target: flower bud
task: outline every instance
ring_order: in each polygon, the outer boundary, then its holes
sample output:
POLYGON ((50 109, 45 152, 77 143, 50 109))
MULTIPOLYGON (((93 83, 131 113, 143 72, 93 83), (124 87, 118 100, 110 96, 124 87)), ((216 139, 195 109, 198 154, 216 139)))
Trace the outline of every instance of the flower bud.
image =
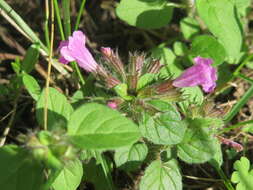
POLYGON ((238 143, 233 141, 234 140, 227 139, 220 136, 218 136, 218 138, 222 144, 225 144, 233 148, 238 152, 241 152, 243 150, 243 146, 242 145, 238 143))
POLYGON ((147 97, 169 101, 181 101, 182 99, 182 95, 179 89, 175 88, 172 84, 172 81, 169 79, 160 83, 149 86, 143 89, 138 92, 138 96, 143 98, 147 97))
POLYGON ((110 47, 103 47, 102 46, 101 51, 103 55, 104 56, 108 58, 110 58, 113 54, 113 53, 110 47))
POLYGON ((126 76, 123 64, 117 52, 115 53, 110 49, 112 48, 107 47, 105 48, 101 48, 101 51, 103 55, 107 65, 108 65, 116 71, 121 77, 121 78, 125 80, 126 78, 126 76))
POLYGON ((117 109, 117 103, 113 101, 109 101, 107 104, 107 106, 111 108, 112 109, 117 109))
POLYGON ((161 61, 157 60, 155 60, 151 62, 148 68, 147 73, 151 73, 155 74, 159 73, 161 69, 164 65, 159 62, 161 61))
POLYGON ((145 59, 145 55, 143 54, 142 54, 136 57, 136 71, 138 76, 140 76, 142 73, 142 71, 145 59))
POLYGON ((155 86, 154 87, 156 93, 159 94, 163 94, 167 92, 172 89, 176 89, 175 88, 172 84, 172 82, 169 78, 168 80, 166 80, 159 84, 155 86))
POLYGON ((105 80, 106 84, 108 88, 112 88, 120 84, 121 82, 117 79, 112 76, 108 76, 105 80))
POLYGON ((230 105, 229 107, 229 105, 223 108, 219 107, 220 106, 215 106, 215 103, 213 101, 207 100, 202 104, 202 109, 204 113, 204 116, 207 117, 212 117, 221 118, 223 117, 230 111, 231 107, 230 105))

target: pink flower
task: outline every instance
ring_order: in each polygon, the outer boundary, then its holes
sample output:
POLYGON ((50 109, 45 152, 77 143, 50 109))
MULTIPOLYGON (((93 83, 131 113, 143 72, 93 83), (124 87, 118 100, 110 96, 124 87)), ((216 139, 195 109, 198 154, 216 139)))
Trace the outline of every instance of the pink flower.
POLYGON ((64 41, 61 42, 59 48, 61 56, 59 60, 61 63, 66 64, 69 62, 76 61, 79 65, 82 68, 88 72, 96 72, 97 70, 98 65, 89 51, 86 47, 85 44, 86 37, 85 36, 82 31, 75 31, 72 36, 70 36, 68 40, 64 41))
POLYGON ((101 47, 101 51, 106 57, 110 57, 113 53, 110 47, 101 47))
POLYGON ((195 65, 187 69, 177 78, 173 81, 173 86, 178 87, 191 87, 199 85, 203 86, 202 87, 205 92, 212 92, 216 86, 217 75, 217 71, 216 68, 212 67, 211 64, 213 63, 212 59, 205 58, 199 57, 195 57, 197 58, 194 58, 195 65))
POLYGON ((109 101, 107 104, 107 106, 111 108, 112 109, 117 109, 117 103, 113 101, 109 101))

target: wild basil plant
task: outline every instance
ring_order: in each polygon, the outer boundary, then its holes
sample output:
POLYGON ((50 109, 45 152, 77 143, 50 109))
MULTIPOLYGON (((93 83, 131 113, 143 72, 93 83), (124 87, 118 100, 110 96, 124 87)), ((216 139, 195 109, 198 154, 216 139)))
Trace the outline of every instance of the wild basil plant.
MULTIPOLYGON (((234 128, 223 128, 238 112, 253 93, 251 87, 239 103, 230 110, 230 106, 220 107, 215 103, 216 95, 226 90, 230 81, 239 76, 248 81, 253 81, 240 74, 240 69, 251 61, 243 38, 247 10, 250 1, 244 0, 233 1, 229 0, 207 0, 183 1, 179 4, 164 0, 120 0, 115 9, 116 16, 124 22, 143 31, 165 27, 171 22, 174 9, 178 8, 184 10, 187 16, 179 21, 180 36, 169 42, 162 42, 146 52, 127 52, 128 59, 120 57, 121 50, 102 46, 95 59, 94 49, 89 49, 86 35, 78 28, 85 1, 82 2, 74 31, 71 35, 70 13, 70 0, 62 0, 63 19, 61 17, 58 2, 54 0, 51 5, 51 22, 55 12, 61 38, 57 51, 59 55, 53 58, 53 42, 46 38, 47 46, 43 44, 29 27, 5 1, 0 1, 0 10, 16 22, 16 26, 27 38, 33 42, 22 61, 17 60, 11 64, 15 74, 8 93, 14 100, 14 117, 18 104, 18 100, 24 87, 35 102, 35 112, 37 123, 41 128, 16 135, 15 143, 5 144, 12 120, 7 127, 1 140, 0 157, 0 172, 0 184, 3 190, 69 190, 84 189, 87 183, 92 183, 97 190, 109 190, 118 189, 114 173, 123 170, 129 177, 134 172, 139 172, 141 178, 136 187, 141 190, 183 190, 181 164, 196 164, 209 163, 223 178, 225 186, 230 190, 234 189, 222 170, 223 157, 220 144, 228 145, 240 153, 244 147, 240 144, 221 135, 234 128), (37 81, 31 74, 40 52, 52 65, 78 87, 70 96, 66 96, 63 90, 54 84, 50 88, 50 68, 48 72, 46 88, 42 89, 37 81), (242 64, 226 79, 226 73, 229 64, 242 64), (75 77, 71 78, 65 70, 69 67, 73 68, 75 77)), ((235 163, 235 171, 232 176, 232 182, 237 184, 237 189, 253 187, 248 176, 244 181, 242 173, 250 170, 248 161, 245 157, 235 163)), ((151 31, 157 37, 157 31, 151 31)))

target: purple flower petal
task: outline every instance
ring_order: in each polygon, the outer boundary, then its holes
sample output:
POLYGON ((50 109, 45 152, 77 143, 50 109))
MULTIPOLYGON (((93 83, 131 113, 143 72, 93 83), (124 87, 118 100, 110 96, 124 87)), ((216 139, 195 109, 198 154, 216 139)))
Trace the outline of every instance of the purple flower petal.
POLYGON ((60 52, 62 56, 65 60, 69 62, 74 61, 75 61, 75 59, 72 55, 71 51, 69 50, 68 46, 63 46, 60 50, 60 52))
POLYGON ((70 62, 67 60, 62 56, 59 58, 59 62, 63 64, 68 64, 70 62))
POLYGON ((63 41, 61 42, 59 47, 61 55, 60 61, 65 64, 72 61, 76 61, 79 65, 81 67, 87 71, 90 72, 96 72, 98 65, 89 51, 86 47, 85 44, 85 40, 86 38, 84 34, 80 31, 74 31, 72 37, 71 35, 67 41, 63 41))
POLYGON ((213 67, 210 65, 213 63, 212 59, 205 58, 199 57, 195 57, 197 58, 194 58, 195 65, 187 69, 177 78, 173 81, 173 86, 178 87, 191 87, 199 85, 202 86, 203 90, 206 92, 212 92, 216 86, 217 74, 217 70, 213 67))
POLYGON ((65 41, 61 41, 59 46, 58 48, 60 51, 62 47, 68 46, 68 42, 69 44, 68 40, 63 40, 65 41))

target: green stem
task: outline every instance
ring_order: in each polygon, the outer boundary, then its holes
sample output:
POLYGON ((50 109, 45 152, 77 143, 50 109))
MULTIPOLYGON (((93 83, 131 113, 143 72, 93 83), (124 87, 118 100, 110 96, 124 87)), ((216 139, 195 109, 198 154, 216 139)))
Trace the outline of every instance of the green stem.
MULTIPOLYGON (((236 105, 234 105, 231 111, 225 116, 224 121, 226 123, 233 119, 233 118, 239 111, 247 102, 251 97, 253 94, 253 84, 247 91, 242 98, 238 101, 236 105)), ((233 73, 233 74, 230 79, 231 80, 232 80, 236 77, 237 77, 244 78, 242 79, 249 81, 247 82, 253 83, 253 80, 249 78, 242 74, 240 74, 240 70, 252 59, 253 59, 253 54, 251 54, 241 63, 233 73)))
MULTIPOLYGON (((39 43, 40 45, 40 52, 46 60, 49 54, 49 49, 43 44, 32 30, 17 13, 3 0, 0 0, 0 14, 13 26, 24 36, 30 41, 33 43, 39 43)), ((64 75, 68 76, 68 72, 63 68, 59 62, 53 61, 53 65, 58 71, 64 75)))
POLYGON ((106 161, 103 157, 102 153, 98 151, 94 151, 96 158, 101 164, 105 175, 109 186, 110 188, 110 190, 114 190, 113 182, 112 180, 112 176, 110 174, 110 170, 108 165, 106 161))
POLYGON ((61 39, 61 40, 65 40, 64 31, 63 30, 62 21, 61 20, 59 7, 58 2, 57 0, 53 0, 54 2, 55 12, 58 26, 60 31, 61 39))
POLYGON ((233 119, 233 118, 239 111, 248 101, 252 96, 253 94, 253 85, 252 85, 243 96, 233 107, 229 113, 225 116, 224 121, 226 123, 227 123, 231 120, 233 119))
POLYGON ((86 0, 82 0, 82 1, 78 14, 77 19, 75 24, 75 28, 73 29, 77 30, 79 26, 82 14, 85 6, 86 0))
POLYGON ((62 0, 63 12, 63 16, 64 26, 65 36, 66 38, 71 35, 71 28, 70 13, 70 0, 62 0))
POLYGON ((54 170, 56 169, 52 170, 51 171, 49 175, 49 177, 43 185, 41 189, 44 190, 51 190, 52 186, 52 185, 61 172, 61 170, 54 170))
POLYGON ((219 134, 228 132, 239 127, 249 124, 253 123, 253 120, 249 120, 247 121, 241 122, 231 126, 223 129, 220 133, 219 131, 219 134))
POLYGON ((237 76, 242 68, 252 59, 253 59, 253 54, 252 54, 248 56, 237 68, 233 73, 234 76, 237 76))
POLYGON ((48 51, 47 47, 43 44, 32 30, 24 21, 7 3, 3 0, 0 0, 0 9, 2 9, 18 26, 24 33, 32 39, 34 43, 39 43, 42 48, 45 52, 49 52, 48 51))
POLYGON ((50 46, 49 33, 48 21, 49 19, 49 5, 48 0, 46 0, 45 3, 45 24, 44 22, 45 37, 48 50, 49 48, 50 50, 50 46))
POLYGON ((75 70, 79 79, 80 79, 81 84, 84 85, 85 83, 85 81, 78 66, 76 62, 73 62, 72 64, 71 62, 72 68, 73 66, 75 70))
POLYGON ((165 5, 177 8, 183 8, 184 9, 188 7, 184 4, 181 4, 170 2, 165 5))
POLYGON ((243 74, 239 73, 237 76, 247 81, 248 81, 248 82, 253 84, 253 80, 243 74))
POLYGON ((223 180, 224 185, 226 186, 227 190, 235 190, 230 181, 225 174, 222 169, 218 168, 219 167, 215 167, 216 170, 220 176, 223 180))

